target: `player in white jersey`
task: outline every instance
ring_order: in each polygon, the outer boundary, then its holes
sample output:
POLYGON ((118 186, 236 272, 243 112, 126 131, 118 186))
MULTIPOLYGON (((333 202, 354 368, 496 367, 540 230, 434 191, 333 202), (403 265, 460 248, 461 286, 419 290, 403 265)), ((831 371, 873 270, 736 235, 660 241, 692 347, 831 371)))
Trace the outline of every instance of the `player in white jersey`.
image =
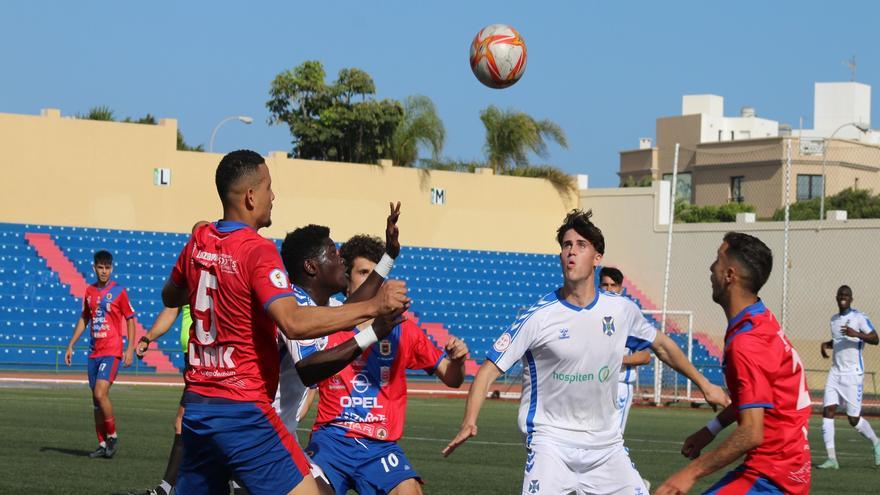
POLYGON ((862 352, 865 343, 877 345, 880 340, 876 331, 868 316, 852 308, 852 289, 844 284, 837 290, 836 299, 839 312, 831 317, 831 340, 821 343, 820 350, 823 358, 828 358, 826 350, 833 349, 832 363, 825 386, 823 404, 823 438, 829 459, 816 467, 820 469, 839 469, 839 464, 836 457, 834 418, 838 405, 843 404, 850 424, 863 436, 872 443, 876 466, 880 464, 880 441, 867 420, 861 416, 861 408, 864 370, 862 352))
POLYGON ((597 290, 595 270, 604 254, 604 239, 601 232, 590 220, 591 213, 573 209, 557 232, 564 286, 543 297, 497 339, 471 386, 460 431, 442 452, 447 455, 477 433, 477 418, 492 382, 522 358, 525 371, 522 396, 518 420, 527 451, 522 494, 647 494, 647 489, 624 449, 616 409, 617 379, 625 349, 641 350, 650 346, 661 360, 693 380, 711 404, 726 406, 730 401, 722 389, 712 384, 696 370, 673 341, 657 331, 642 315, 637 306, 627 298, 597 290))
MULTIPOLYGON (((650 352, 645 350, 634 352, 628 348, 622 360, 622 365, 619 377, 617 403, 621 433, 624 434, 629 412, 633 403, 634 387, 637 376, 636 366, 650 364, 650 352)), ((619 269, 611 267, 602 267, 599 278, 600 288, 604 291, 619 294, 623 294, 623 274, 619 269)))

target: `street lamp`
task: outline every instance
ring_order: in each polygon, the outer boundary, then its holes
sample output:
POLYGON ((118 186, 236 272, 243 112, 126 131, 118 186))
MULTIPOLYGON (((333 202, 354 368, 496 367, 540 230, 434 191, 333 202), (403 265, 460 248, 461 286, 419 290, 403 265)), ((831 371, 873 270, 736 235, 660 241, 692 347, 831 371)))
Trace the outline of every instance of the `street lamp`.
POLYGON ((231 116, 225 118, 218 123, 213 130, 210 138, 208 151, 213 153, 213 145, 216 134, 221 126, 227 122, 231 120, 237 120, 246 124, 250 124, 254 121, 251 117, 247 116, 231 116))
POLYGON ((833 131, 829 137, 824 139, 824 144, 822 164, 821 170, 822 174, 822 192, 820 200, 820 215, 819 220, 825 220, 825 206, 826 184, 826 164, 828 149, 828 142, 833 139, 837 132, 846 127, 851 126, 856 127, 861 133, 866 133, 871 129, 867 124, 859 122, 849 122, 841 125, 833 131))

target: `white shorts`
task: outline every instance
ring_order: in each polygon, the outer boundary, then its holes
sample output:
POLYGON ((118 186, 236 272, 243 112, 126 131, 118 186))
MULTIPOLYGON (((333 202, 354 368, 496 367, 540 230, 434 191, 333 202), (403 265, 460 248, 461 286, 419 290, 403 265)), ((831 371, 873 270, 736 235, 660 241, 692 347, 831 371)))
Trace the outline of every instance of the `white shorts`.
POLYGON ((853 417, 860 417, 863 387, 863 376, 851 374, 839 374, 832 371, 828 375, 824 391, 823 406, 845 406, 845 411, 848 416, 853 417))
POLYGON ((632 406, 634 386, 630 383, 618 382, 618 396, 616 406, 617 406, 620 422, 621 435, 624 433, 629 412, 632 406))
POLYGON ((535 444, 528 450, 522 491, 522 495, 567 495, 571 494, 584 495, 648 495, 648 491, 640 475, 634 466, 622 444, 603 449, 582 449, 541 443, 535 444))

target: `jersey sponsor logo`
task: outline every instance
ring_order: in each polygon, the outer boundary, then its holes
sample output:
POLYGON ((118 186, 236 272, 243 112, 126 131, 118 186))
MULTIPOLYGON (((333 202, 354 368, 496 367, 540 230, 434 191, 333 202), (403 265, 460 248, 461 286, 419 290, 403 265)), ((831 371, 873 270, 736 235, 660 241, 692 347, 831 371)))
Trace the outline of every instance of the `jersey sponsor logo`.
POLYGON ((615 331, 614 320, 613 316, 605 316, 602 321, 603 327, 603 332, 608 336, 613 335, 615 331))
POLYGON ((559 340, 563 340, 571 338, 570 337, 568 328, 560 328, 559 331, 559 340))
POLYGON ((280 289, 284 289, 289 287, 286 274, 281 270, 276 268, 271 271, 269 275, 270 282, 276 287, 280 289))
POLYGON ((338 390, 345 389, 345 385, 339 375, 334 375, 330 380, 328 387, 331 390, 338 390))
POLYGON ((535 494, 539 492, 540 490, 540 485, 539 480, 530 480, 529 484, 528 491, 531 494, 535 494))
POLYGON ((383 407, 378 401, 378 397, 342 396, 339 402, 343 408, 356 407, 362 407, 372 409, 382 409, 383 407))
POLYGON ((379 344, 379 351, 382 356, 388 356, 391 354, 392 350, 391 342, 387 339, 383 339, 379 344))
POLYGON ((531 449, 527 449, 527 458, 525 466, 525 472, 528 473, 533 469, 534 465, 535 452, 531 449))
POLYGON ((359 393, 363 393, 367 391, 370 387, 371 383, 368 376, 362 373, 358 373, 352 378, 350 382, 352 386, 353 390, 359 393))
POLYGON ((388 437, 388 433, 387 429, 383 427, 379 427, 376 431, 376 438, 380 440, 384 440, 388 437))
POLYGON ((512 339, 509 333, 505 332, 497 339, 493 345, 493 349, 497 352, 504 352, 510 346, 512 339))
POLYGON ((607 365, 602 367, 596 372, 562 372, 552 371, 551 376, 551 379, 569 384, 589 382, 597 381, 601 383, 608 381, 610 374, 610 369, 607 365))
POLYGON ((221 369, 233 369, 237 366, 232 358, 234 351, 234 346, 211 346, 197 345, 193 342, 189 342, 188 360, 190 365, 194 367, 221 369))

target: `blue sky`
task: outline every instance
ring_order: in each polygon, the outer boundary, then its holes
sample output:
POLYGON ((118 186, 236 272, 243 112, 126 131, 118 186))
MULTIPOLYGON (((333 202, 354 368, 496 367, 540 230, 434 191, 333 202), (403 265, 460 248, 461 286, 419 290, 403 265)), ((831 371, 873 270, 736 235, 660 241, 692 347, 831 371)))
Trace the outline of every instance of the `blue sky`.
POLYGON ((525 111, 537 118, 549 118, 562 126, 571 142, 568 150, 552 146, 549 162, 571 173, 589 173, 592 187, 617 185, 618 151, 636 148, 639 136, 653 137, 656 117, 679 114, 682 94, 712 93, 724 96, 726 115, 737 115, 741 106, 755 106, 759 116, 798 126, 799 117, 812 124, 813 82, 849 80, 843 61, 855 54, 859 64, 857 80, 877 87, 880 79, 876 22, 880 17, 880 2, 653 1, 635 2, 402 1, 246 2, 216 1, 78 2, 5 1, 0 4, 0 68, 0 112, 34 114, 44 107, 59 107, 65 115, 85 112, 94 105, 109 105, 118 117, 146 115, 177 118, 188 143, 206 145, 216 123, 226 116, 240 114, 254 116, 255 124, 227 123, 217 135, 215 150, 250 148, 262 152, 291 149, 287 127, 266 125, 269 81, 279 72, 309 60, 322 60, 331 79, 343 67, 359 67, 373 76, 381 99, 424 93, 435 101, 448 132, 444 155, 460 159, 481 159, 484 133, 478 112, 490 104, 525 111), (516 86, 502 91, 485 88, 472 76, 467 59, 468 44, 479 29, 494 22, 516 26, 527 42, 529 58, 525 76, 516 86))

